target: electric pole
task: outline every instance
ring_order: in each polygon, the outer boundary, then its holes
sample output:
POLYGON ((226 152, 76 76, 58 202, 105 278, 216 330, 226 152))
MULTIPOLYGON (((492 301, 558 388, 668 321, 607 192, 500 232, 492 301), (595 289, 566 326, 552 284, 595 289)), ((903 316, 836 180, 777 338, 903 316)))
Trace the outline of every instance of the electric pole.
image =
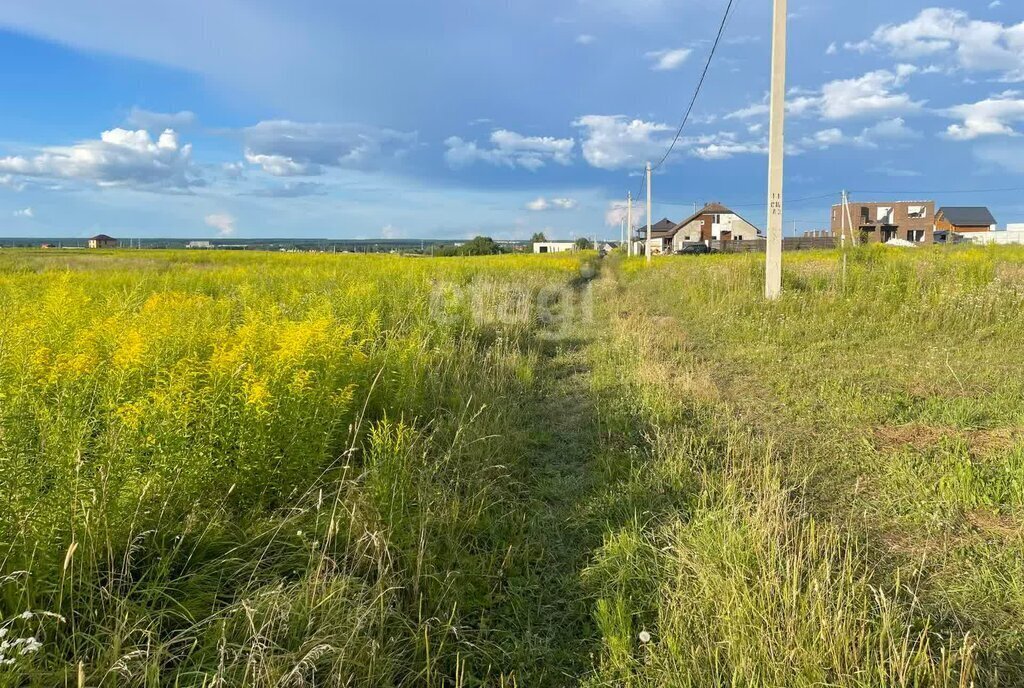
POLYGON ((649 266, 652 262, 652 231, 651 214, 652 210, 651 205, 652 192, 651 187, 651 165, 649 161, 646 165, 647 208, 647 232, 646 236, 647 256, 647 262, 649 266))
POLYGON ((633 238, 632 211, 632 202, 631 191, 629 191, 627 197, 627 222, 628 244, 628 251, 627 253, 628 257, 632 257, 634 253, 633 238))
POLYGON ((765 297, 773 301, 781 296, 782 285, 783 213, 783 182, 786 58, 787 0, 774 0, 770 126, 768 209, 765 297))

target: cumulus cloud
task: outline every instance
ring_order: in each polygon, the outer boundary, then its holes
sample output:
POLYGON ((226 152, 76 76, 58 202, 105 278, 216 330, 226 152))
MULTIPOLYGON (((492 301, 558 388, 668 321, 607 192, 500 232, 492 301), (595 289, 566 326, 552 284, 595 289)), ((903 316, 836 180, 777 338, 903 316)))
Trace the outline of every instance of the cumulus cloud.
MULTIPOLYGON (((820 89, 813 90, 793 88, 789 91, 786 104, 787 114, 794 116, 815 116, 832 121, 882 115, 893 115, 913 112, 921 109, 925 102, 913 100, 908 94, 901 91, 911 77, 919 72, 916 66, 901 63, 891 70, 876 70, 854 78, 833 80, 824 84, 820 89)), ((767 99, 724 115, 726 120, 739 120, 766 118, 769 113, 769 104, 767 99)))
POLYGON ((651 69, 655 71, 668 71, 676 69, 684 64, 692 53, 692 49, 686 48, 678 48, 647 52, 644 57, 652 61, 651 69))
POLYGON ((667 124, 643 121, 638 119, 631 120, 621 115, 586 115, 576 120, 573 125, 584 130, 582 149, 584 158, 591 166, 602 169, 611 170, 627 167, 639 167, 651 158, 660 157, 670 142, 670 133, 675 130, 667 124))
POLYGON ((225 213, 215 213, 207 215, 204 219, 206 225, 218 231, 218 235, 222 237, 226 237, 234 235, 237 231, 236 224, 236 220, 232 215, 225 213))
POLYGON ((788 102, 788 111, 793 115, 816 114, 827 120, 841 120, 861 117, 912 112, 920 109, 924 103, 912 100, 908 94, 899 91, 918 70, 912 65, 900 64, 893 70, 876 70, 855 78, 835 80, 824 84, 819 92, 794 98, 788 102))
POLYGON ((194 125, 197 120, 195 113, 185 110, 174 113, 164 113, 146 110, 134 106, 126 119, 126 124, 134 128, 152 131, 161 131, 165 129, 181 130, 194 125))
POLYGON ((489 147, 480 146, 475 141, 466 141, 456 135, 445 140, 446 149, 445 158, 449 166, 456 168, 463 168, 478 162, 513 168, 520 167, 534 172, 550 163, 565 165, 571 164, 576 141, 572 138, 563 139, 548 137, 525 136, 508 130, 500 129, 491 133, 489 147))
POLYGON ((102 133, 100 140, 86 140, 70 146, 49 147, 32 156, 11 156, 0 158, 0 173, 26 177, 68 179, 95 183, 101 186, 123 186, 146 190, 183 190, 202 183, 192 164, 190 144, 181 145, 175 132, 167 128, 155 142, 147 131, 116 128, 102 133))
POLYGON ((576 37, 575 42, 580 45, 588 45, 592 44, 596 41, 596 37, 592 35, 588 34, 581 34, 576 37))
POLYGON ((896 145, 901 141, 920 139, 922 135, 908 126, 903 118, 898 117, 879 121, 873 125, 863 128, 859 134, 849 135, 839 128, 835 127, 822 130, 802 138, 790 148, 790 153, 800 153, 811 149, 824 150, 839 146, 854 146, 871 149, 878 148, 883 144, 896 145))
POLYGON ((323 174, 326 168, 369 169, 377 166, 387 159, 402 155, 415 143, 415 134, 354 124, 303 123, 286 120, 267 120, 243 130, 246 161, 275 176, 314 176, 323 174))
POLYGON ((34 211, 32 207, 26 207, 26 208, 13 211, 13 216, 17 218, 34 218, 34 211))
POLYGON ((1018 92, 1008 91, 1002 94, 971 104, 965 104, 953 107, 945 111, 948 116, 962 120, 962 123, 950 125, 947 130, 947 137, 957 140, 971 140, 988 136, 1015 136, 1019 133, 1010 125, 1024 121, 1024 101, 1018 92))
POLYGON ((966 11, 952 9, 928 8, 906 23, 884 25, 875 30, 871 39, 857 43, 847 44, 847 48, 864 52, 885 48, 892 54, 906 59, 946 57, 954 64, 966 70, 982 72, 1000 72, 1004 81, 1024 81, 1024 22, 1014 25, 1005 25, 997 22, 972 20, 966 11))
POLYGON ((578 207, 578 200, 570 198, 550 198, 540 197, 526 204, 526 208, 531 211, 540 212, 550 210, 572 210, 578 207))
MULTIPOLYGON (((584 158, 593 167, 611 170, 633 167, 638 170, 648 161, 660 159, 671 143, 676 128, 666 124, 633 120, 622 116, 588 115, 577 120, 574 125, 586 130, 582 146, 584 158)), ((722 160, 743 154, 757 154, 766 152, 767 146, 763 136, 750 140, 742 140, 735 132, 722 131, 715 133, 680 137, 675 148, 677 155, 688 155, 706 160, 722 160)), ((758 134, 759 128, 752 133, 758 134)))

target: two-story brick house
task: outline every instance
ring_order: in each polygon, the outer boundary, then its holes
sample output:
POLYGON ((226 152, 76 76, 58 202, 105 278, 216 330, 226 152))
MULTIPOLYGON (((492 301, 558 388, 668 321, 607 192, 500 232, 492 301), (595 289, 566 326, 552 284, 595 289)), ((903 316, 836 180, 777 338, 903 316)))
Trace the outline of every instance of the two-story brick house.
POLYGON ((844 218, 844 208, 841 203, 832 207, 831 228, 834 236, 842 237, 845 229, 846 237, 853 237, 862 242, 886 242, 894 239, 898 239, 931 245, 934 241, 936 206, 935 201, 897 201, 895 202, 848 203, 848 217, 844 218))

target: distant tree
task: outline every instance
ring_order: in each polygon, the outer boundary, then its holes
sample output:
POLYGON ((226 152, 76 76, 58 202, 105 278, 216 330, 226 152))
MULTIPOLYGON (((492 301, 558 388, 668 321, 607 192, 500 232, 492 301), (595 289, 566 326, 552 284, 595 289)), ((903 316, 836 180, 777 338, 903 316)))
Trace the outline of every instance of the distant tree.
POLYGON ((547 238, 543 232, 534 233, 531 239, 531 243, 543 243, 547 242, 547 238))
POLYGON ((592 242, 588 238, 582 237, 576 240, 575 245, 578 250, 591 250, 594 246, 592 242))
POLYGON ((460 246, 451 245, 440 247, 435 251, 435 255, 440 256, 472 256, 493 255, 503 253, 502 247, 489 237, 478 236, 471 240, 460 246))

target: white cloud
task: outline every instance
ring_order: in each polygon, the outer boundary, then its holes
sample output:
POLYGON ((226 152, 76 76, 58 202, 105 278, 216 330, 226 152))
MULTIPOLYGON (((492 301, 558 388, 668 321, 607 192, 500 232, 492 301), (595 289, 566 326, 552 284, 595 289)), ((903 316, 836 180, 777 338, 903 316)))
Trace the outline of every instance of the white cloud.
POLYGON ((381 237, 388 240, 405 238, 406 234, 404 231, 391 224, 388 224, 381 228, 381 237))
POLYGON ((235 162, 223 163, 221 166, 221 170, 225 178, 233 180, 244 179, 246 167, 244 162, 240 161, 235 162))
POLYGON ((966 11, 952 9, 928 8, 907 23, 883 25, 877 29, 869 40, 846 46, 864 53, 884 45, 892 54, 910 59, 925 57, 946 56, 960 67, 972 71, 1002 73, 1003 80, 1014 81, 1024 80, 1024 22, 1014 25, 1004 25, 997 22, 972 20, 966 11))
MULTIPOLYGON (((818 92, 792 88, 787 101, 787 113, 794 116, 816 115, 825 120, 835 121, 870 116, 906 113, 920 110, 924 103, 912 100, 910 96, 899 91, 918 70, 914 65, 900 64, 893 70, 876 70, 855 78, 834 80, 824 84, 818 92)), ((727 115, 725 119, 741 119, 762 116, 768 112, 768 105, 763 103, 752 105, 727 115)))
POLYGON ((23 191, 26 187, 25 183, 17 179, 12 174, 4 174, 0 176, 0 186, 12 189, 18 192, 23 191))
POLYGON ((722 160, 729 159, 737 155, 750 154, 767 154, 767 142, 763 140, 745 141, 739 141, 732 132, 720 132, 716 135, 701 137, 695 141, 695 145, 691 152, 694 156, 704 160, 722 160))
POLYGON ((294 122, 287 120, 268 120, 244 129, 245 158, 251 164, 260 166, 266 173, 277 176, 313 176, 323 174, 324 168, 369 169, 377 166, 385 160, 399 156, 415 143, 415 134, 354 124, 338 123, 331 124, 294 122))
POLYGON ((838 46, 836 42, 832 42, 828 47, 826 51, 826 55, 835 55, 839 52, 838 46))
POLYGON ((910 95, 893 91, 905 85, 907 78, 917 71, 915 67, 908 65, 899 65, 894 72, 886 70, 873 71, 857 78, 832 81, 822 86, 821 95, 816 99, 811 97, 805 102, 818 110, 824 119, 837 120, 880 114, 909 112, 920 108, 921 104, 911 100, 910 95))
POLYGON ((756 103, 737 110, 725 115, 725 119, 749 119, 757 117, 763 117, 769 115, 769 107, 768 103, 756 103))
POLYGON ((576 37, 575 42, 580 45, 588 45, 592 44, 596 41, 596 37, 592 35, 588 34, 582 34, 576 37))
POLYGON ((907 126, 904 119, 899 117, 880 121, 875 124, 865 128, 857 135, 848 135, 839 128, 828 128, 802 138, 790 150, 794 153, 800 153, 810 149, 824 150, 839 146, 854 146, 873 149, 879 147, 883 144, 898 145, 898 142, 922 138, 921 134, 907 126))
POLYGON ((194 125, 198 119, 193 112, 185 110, 174 113, 161 113, 133 107, 126 119, 126 124, 137 129, 143 129, 151 131, 162 131, 166 129, 182 130, 194 125))
MULTIPOLYGON (((626 221, 629 213, 627 201, 611 201, 605 215, 605 224, 609 227, 619 227, 622 223, 626 221)), ((638 226, 646 218, 646 203, 634 199, 632 205, 632 220, 634 226, 638 226)))
POLYGON ((26 208, 13 211, 13 216, 17 218, 34 218, 34 210, 30 207, 26 207, 26 208))
MULTIPOLYGON (((573 125, 586 130, 582 146, 584 158, 590 165, 601 169, 612 170, 633 167, 639 171, 645 162, 660 159, 671 144, 675 128, 666 124, 633 120, 622 116, 588 115, 578 119, 573 125)), ((687 155, 706 160, 723 160, 742 154, 758 154, 766 151, 766 143, 761 135, 754 141, 741 141, 734 132, 722 131, 716 133, 680 137, 675 148, 676 155, 687 155)))
POLYGON ((527 203, 526 208, 531 211, 540 212, 550 210, 572 210, 578 207, 578 201, 571 198, 554 198, 548 199, 544 197, 539 197, 527 203))
POLYGON ((576 120, 573 125, 585 131, 582 143, 582 150, 584 158, 591 166, 602 169, 611 170, 634 166, 639 167, 648 160, 662 155, 670 142, 669 133, 675 130, 667 124, 648 122, 637 119, 631 120, 621 115, 586 115, 576 120))
POLYGON ((466 141, 456 135, 445 140, 446 149, 445 158, 450 167, 459 168, 482 162, 498 166, 519 167, 532 171, 539 169, 550 163, 565 165, 571 164, 576 141, 572 138, 562 139, 551 137, 526 136, 510 131, 501 129, 491 133, 490 140, 492 147, 485 148, 472 141, 466 141))
POLYGON ((963 120, 961 124, 950 125, 947 130, 948 137, 957 140, 971 140, 986 136, 1014 136, 1019 134, 1011 125, 1015 123, 1024 121, 1024 100, 1015 92, 1010 91, 976 103, 960 105, 947 110, 946 115, 963 120))
POLYGON ((204 219, 206 225, 217 230, 220 237, 227 237, 236 234, 236 220, 232 215, 225 213, 215 213, 207 215, 204 219))
POLYGON ((692 49, 685 48, 646 52, 645 57, 653 62, 651 69, 655 71, 668 71, 676 69, 684 64, 692 53, 692 49))
POLYGON ((176 133, 169 129, 164 131, 155 142, 146 130, 127 130, 118 128, 101 133, 101 139, 83 141, 71 146, 46 147, 34 156, 11 156, 0 158, 0 173, 28 177, 69 179, 96 183, 101 186, 123 186, 146 190, 185 189, 201 183, 192 165, 190 144, 180 145, 176 133))
POLYGON ((325 195, 327 193, 325 185, 313 182, 305 181, 300 181, 296 182, 287 182, 278 186, 272 186, 255 190, 243 195, 271 198, 294 198, 325 195))

